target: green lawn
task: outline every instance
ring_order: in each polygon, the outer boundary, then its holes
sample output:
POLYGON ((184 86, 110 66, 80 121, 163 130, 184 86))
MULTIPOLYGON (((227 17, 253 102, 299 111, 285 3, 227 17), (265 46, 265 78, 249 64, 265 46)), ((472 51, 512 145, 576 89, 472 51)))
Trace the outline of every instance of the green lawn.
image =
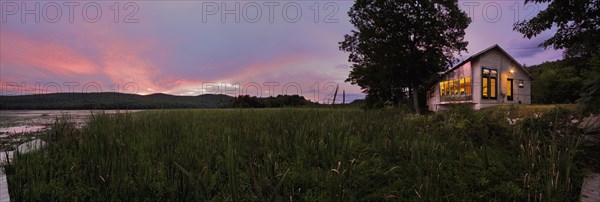
POLYGON ((511 118, 520 118, 533 116, 542 114, 547 112, 551 112, 553 110, 557 108, 562 108, 571 111, 577 111, 577 104, 532 104, 530 105, 501 105, 485 108, 481 110, 491 112, 489 111, 503 112, 507 113, 507 116, 511 118))
POLYGON ((13 165, 7 167, 11 198, 18 201, 85 201, 144 200, 159 201, 186 200, 243 201, 300 200, 308 201, 459 200, 497 200, 501 201, 526 200, 545 200, 572 201, 578 198, 583 172, 574 158, 579 151, 580 138, 575 130, 561 118, 570 112, 562 110, 549 111, 539 118, 525 119, 515 126, 507 126, 505 117, 484 111, 459 110, 428 115, 407 114, 393 110, 325 109, 217 109, 213 110, 174 110, 146 111, 132 114, 96 115, 85 129, 78 130, 61 121, 54 125, 49 147, 39 152, 18 157, 13 165))

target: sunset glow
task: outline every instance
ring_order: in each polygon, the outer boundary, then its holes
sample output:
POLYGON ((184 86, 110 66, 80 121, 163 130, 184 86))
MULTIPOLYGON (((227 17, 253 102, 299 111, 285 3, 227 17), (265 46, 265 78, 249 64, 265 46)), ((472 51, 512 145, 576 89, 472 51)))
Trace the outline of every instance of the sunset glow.
MULTIPOLYGON (((363 97, 359 87, 344 83, 351 65, 347 60, 347 54, 338 50, 338 42, 353 29, 346 14, 353 1, 340 1, 330 4, 303 1, 292 4, 280 3, 274 4, 271 12, 268 2, 225 2, 188 1, 166 2, 159 1, 126 3, 122 2, 81 2, 73 8, 75 15, 68 13, 69 4, 59 2, 2 2, 2 20, 0 24, 1 50, 0 59, 0 94, 10 95, 62 91, 114 91, 139 94, 166 93, 180 95, 195 95, 207 93, 246 94, 243 87, 247 84, 259 84, 261 93, 247 93, 252 95, 263 96, 285 94, 285 84, 299 84, 303 95, 308 99, 323 101, 332 90, 329 84, 338 84, 352 100, 363 97), (38 14, 21 14, 24 9, 35 9, 35 3, 39 3, 38 14), (220 13, 224 7, 235 9, 239 3, 239 13, 220 13), (43 88, 50 83, 60 84, 61 90, 48 90, 43 88), (204 89, 216 83, 230 88, 204 89), (100 88, 83 88, 90 83, 100 84, 100 88), (89 9, 102 10, 101 17, 89 9), (71 88, 72 83, 77 83, 76 88, 71 88)), ((461 8, 474 19, 467 31, 468 50, 477 51, 494 44, 500 44, 518 60, 530 65, 563 58, 560 51, 546 50, 536 47, 547 35, 529 40, 512 30, 512 25, 515 21, 513 5, 522 6, 522 1, 504 1, 496 3, 502 14, 500 18, 485 2, 476 6, 460 1, 461 8)), ((519 18, 524 18, 525 11, 522 7, 519 18)), ((457 57, 464 58, 474 52, 469 52, 457 57)))

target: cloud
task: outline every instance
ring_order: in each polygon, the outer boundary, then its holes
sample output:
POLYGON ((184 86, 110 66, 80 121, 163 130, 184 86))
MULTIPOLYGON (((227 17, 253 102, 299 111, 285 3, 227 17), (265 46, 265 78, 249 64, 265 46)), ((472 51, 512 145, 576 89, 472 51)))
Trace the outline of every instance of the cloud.
MULTIPOLYGON (((323 87, 331 82, 337 84, 349 94, 361 94, 360 88, 344 82, 350 70, 346 53, 339 51, 338 42, 353 29, 346 14, 353 1, 336 2, 340 10, 332 17, 339 19, 338 23, 315 22, 308 7, 314 2, 301 3, 305 11, 302 22, 287 23, 278 15, 275 23, 264 22, 256 23, 222 23, 216 15, 207 22, 202 22, 201 2, 153 2, 139 2, 138 24, 113 23, 110 14, 99 23, 87 23, 77 18, 75 23, 25 23, 15 22, 3 24, 0 33, 2 38, 0 60, 0 80, 5 81, 27 81, 61 82, 72 81, 114 83, 124 84, 133 81, 139 88, 138 92, 144 94, 161 92, 186 95, 206 93, 203 84, 214 82, 221 84, 279 82, 282 86, 289 82, 300 83, 303 92, 310 95, 330 93, 331 88, 323 87), (320 88, 312 87, 317 82, 320 88)), ((519 50, 537 46, 538 39, 528 40, 512 30, 512 19, 507 18, 497 23, 486 23, 479 15, 468 29, 466 38, 470 43, 468 47, 472 54, 498 43, 522 63, 537 64, 555 56, 555 51, 539 49, 519 50)), ((111 2, 101 6, 111 6, 111 2)), ((322 12, 321 19, 327 15, 322 12)), ((504 7, 513 4, 507 2, 504 7)))
POLYGON ((58 44, 22 37, 6 31, 1 31, 0 36, 2 40, 0 59, 3 68, 9 68, 14 65, 23 66, 27 66, 42 70, 48 73, 57 75, 68 76, 87 75, 96 73, 101 69, 98 65, 91 61, 84 55, 80 54, 71 48, 62 44, 58 44))

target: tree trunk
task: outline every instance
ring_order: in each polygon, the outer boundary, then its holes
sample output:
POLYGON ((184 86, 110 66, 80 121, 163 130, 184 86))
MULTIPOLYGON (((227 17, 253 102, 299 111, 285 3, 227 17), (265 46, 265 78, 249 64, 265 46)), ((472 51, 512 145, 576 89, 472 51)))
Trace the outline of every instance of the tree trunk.
POLYGON ((413 88, 412 90, 413 104, 414 108, 416 113, 418 114, 422 113, 420 111, 418 95, 418 90, 417 90, 413 88))

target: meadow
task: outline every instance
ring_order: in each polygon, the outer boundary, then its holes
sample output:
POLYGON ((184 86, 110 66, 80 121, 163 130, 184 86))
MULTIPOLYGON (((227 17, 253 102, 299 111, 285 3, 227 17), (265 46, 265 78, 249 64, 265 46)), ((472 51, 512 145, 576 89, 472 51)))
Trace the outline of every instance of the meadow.
POLYGON ((111 115, 95 114, 84 128, 78 129, 69 124, 69 117, 57 119, 50 132, 42 137, 51 144, 41 151, 16 157, 12 164, 4 167, 8 177, 11 199, 18 201, 172 201, 176 200, 213 201, 392 201, 420 200, 453 201, 461 200, 478 201, 484 200, 513 201, 573 201, 578 199, 584 170, 577 157, 581 150, 581 137, 577 128, 570 122, 571 110, 556 109, 524 118, 515 125, 508 125, 503 110, 473 111, 460 107, 451 111, 425 115, 416 115, 393 109, 374 110, 348 109, 241 109, 161 110, 111 115))

